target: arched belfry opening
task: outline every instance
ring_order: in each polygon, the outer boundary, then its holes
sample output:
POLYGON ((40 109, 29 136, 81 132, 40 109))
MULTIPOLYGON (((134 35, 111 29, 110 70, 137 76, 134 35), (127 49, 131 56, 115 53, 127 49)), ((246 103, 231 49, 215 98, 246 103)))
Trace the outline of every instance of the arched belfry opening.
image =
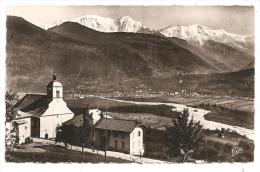
POLYGON ((63 87, 61 83, 57 81, 57 77, 56 73, 54 73, 52 79, 51 83, 50 81, 49 84, 47 86, 47 93, 48 101, 50 102, 54 99, 62 99, 63 97, 63 87))

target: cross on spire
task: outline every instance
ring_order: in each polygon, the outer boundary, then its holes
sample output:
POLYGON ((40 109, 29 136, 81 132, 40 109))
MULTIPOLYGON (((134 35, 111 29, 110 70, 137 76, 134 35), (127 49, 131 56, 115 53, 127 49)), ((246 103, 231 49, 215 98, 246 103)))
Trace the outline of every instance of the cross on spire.
POLYGON ((56 79, 56 73, 54 71, 53 77, 53 81, 57 80, 56 79))

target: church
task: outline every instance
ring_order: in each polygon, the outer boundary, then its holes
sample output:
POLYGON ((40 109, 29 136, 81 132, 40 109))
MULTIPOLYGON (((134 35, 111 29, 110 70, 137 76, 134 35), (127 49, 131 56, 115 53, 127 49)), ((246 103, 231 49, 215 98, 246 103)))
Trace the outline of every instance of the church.
POLYGON ((54 72, 52 81, 47 85, 47 94, 26 94, 20 101, 17 105, 18 115, 14 122, 19 125, 18 129, 22 129, 23 132, 18 132, 19 136, 20 144, 28 137, 37 137, 44 138, 48 139, 56 137, 56 128, 64 122, 68 121, 74 117, 74 113, 68 108, 67 103, 63 99, 63 85, 56 80, 56 75, 54 72))

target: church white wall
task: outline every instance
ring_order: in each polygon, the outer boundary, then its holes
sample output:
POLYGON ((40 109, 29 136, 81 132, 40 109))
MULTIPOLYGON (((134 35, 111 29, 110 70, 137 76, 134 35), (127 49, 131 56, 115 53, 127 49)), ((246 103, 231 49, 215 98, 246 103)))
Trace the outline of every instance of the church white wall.
POLYGON ((56 129, 59 125, 60 127, 62 123, 67 121, 73 118, 74 114, 72 113, 68 114, 64 114, 45 116, 40 117, 40 136, 41 138, 45 138, 45 134, 48 134, 48 138, 55 138, 56 136, 56 129))
POLYGON ((144 154, 143 137, 143 132, 142 128, 136 127, 130 134, 130 154, 137 155, 142 155, 144 154))
POLYGON ((56 137, 56 129, 59 125, 60 127, 62 123, 67 121, 73 118, 74 114, 67 106, 66 102, 63 101, 63 99, 54 99, 49 103, 49 107, 48 108, 43 114, 40 118, 40 137, 45 138, 45 134, 48 134, 48 138, 52 138, 56 137))
POLYGON ((73 113, 67 106, 66 102, 63 101, 63 99, 54 99, 49 103, 48 108, 43 114, 42 116, 47 116, 52 115, 56 114, 54 115, 61 114, 73 114, 73 113))
POLYGON ((59 92, 59 98, 62 98, 63 96, 63 87, 59 86, 61 87, 53 87, 53 98, 57 98, 57 94, 56 94, 58 90, 59 92))
POLYGON ((21 120, 25 122, 23 123, 18 125, 18 134, 17 132, 19 139, 19 144, 24 143, 25 143, 25 139, 28 137, 31 137, 31 118, 25 118, 21 120))

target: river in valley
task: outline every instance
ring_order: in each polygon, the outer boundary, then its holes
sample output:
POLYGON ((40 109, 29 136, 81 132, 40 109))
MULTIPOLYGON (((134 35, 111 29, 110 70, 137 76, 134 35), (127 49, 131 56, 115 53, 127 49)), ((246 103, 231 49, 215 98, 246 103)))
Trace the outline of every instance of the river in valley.
POLYGON ((211 130, 220 129, 222 128, 227 129, 234 131, 235 131, 241 135, 245 135, 247 137, 252 140, 254 140, 254 130, 249 129, 237 126, 230 125, 217 122, 213 121, 206 120, 204 116, 206 114, 210 112, 210 111, 202 109, 197 108, 189 107, 185 105, 172 103, 152 102, 144 102, 132 101, 113 99, 114 98, 99 97, 99 98, 107 100, 120 102, 125 103, 137 104, 142 105, 164 105, 171 106, 174 108, 171 110, 176 111, 182 112, 184 109, 188 109, 189 113, 190 113, 190 117, 193 117, 193 120, 196 121, 200 121, 200 123, 205 127, 203 128, 207 128, 211 130))

